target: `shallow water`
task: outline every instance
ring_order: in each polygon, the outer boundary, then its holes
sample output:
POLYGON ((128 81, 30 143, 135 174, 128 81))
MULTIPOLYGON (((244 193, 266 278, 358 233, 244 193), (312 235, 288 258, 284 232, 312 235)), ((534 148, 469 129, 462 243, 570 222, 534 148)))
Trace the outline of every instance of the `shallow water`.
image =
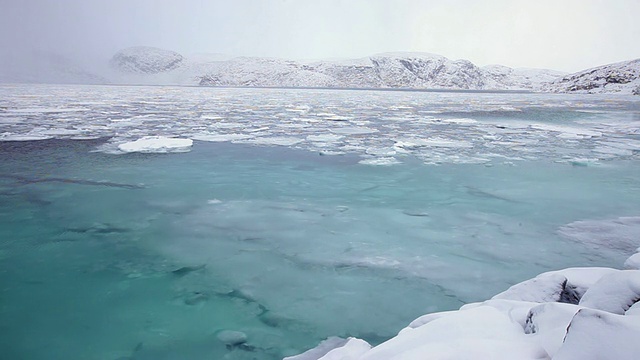
POLYGON ((43 141, 0 141, 0 353, 10 359, 276 359, 303 351, 329 336, 358 336, 375 344, 391 336, 417 316, 427 312, 454 309, 467 302, 483 300, 513 284, 544 271, 572 266, 619 266, 634 250, 640 212, 640 163, 638 159, 638 101, 632 98, 514 94, 463 94, 173 88, 4 86, 0 127, 5 140, 39 136, 43 141), (191 152, 175 154, 116 154, 117 144, 140 136, 173 134, 197 139, 191 152), (228 345, 219 339, 223 330, 242 331, 248 338, 243 345, 228 345))

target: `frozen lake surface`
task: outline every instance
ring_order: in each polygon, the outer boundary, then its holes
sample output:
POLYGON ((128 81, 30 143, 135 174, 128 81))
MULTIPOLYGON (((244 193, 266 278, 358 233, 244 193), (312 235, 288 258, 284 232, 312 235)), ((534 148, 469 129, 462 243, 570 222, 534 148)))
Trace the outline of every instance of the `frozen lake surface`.
POLYGON ((618 266, 635 251, 640 231, 640 99, 625 96, 203 88, 1 85, 0 98, 0 354, 10 359, 277 359, 304 351, 328 336, 356 336, 374 344, 383 341, 423 313, 455 309, 468 302, 484 300, 514 284, 546 271, 574 266, 618 266), (171 146, 157 147, 160 137, 173 137, 171 146))

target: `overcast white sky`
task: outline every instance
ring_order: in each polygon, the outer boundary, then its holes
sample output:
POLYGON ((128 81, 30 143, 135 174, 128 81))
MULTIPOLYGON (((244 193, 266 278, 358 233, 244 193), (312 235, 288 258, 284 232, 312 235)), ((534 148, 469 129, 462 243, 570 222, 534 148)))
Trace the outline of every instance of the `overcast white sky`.
POLYGON ((303 59, 364 57, 376 53, 392 51, 414 51, 436 53, 454 59, 468 59, 480 66, 496 63, 514 67, 535 67, 574 71, 613 62, 640 58, 640 0, 297 0, 54 0, 0 0, 0 44, 2 52, 33 48, 53 51, 91 61, 108 58, 118 49, 138 45, 156 46, 187 54, 201 52, 303 59))

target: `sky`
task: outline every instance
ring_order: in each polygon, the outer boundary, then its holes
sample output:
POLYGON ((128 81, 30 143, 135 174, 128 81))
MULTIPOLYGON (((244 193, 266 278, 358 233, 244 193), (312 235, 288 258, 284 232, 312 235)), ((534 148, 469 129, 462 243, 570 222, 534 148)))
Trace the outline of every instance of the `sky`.
POLYGON ((28 53, 32 50, 53 52, 73 58, 82 63, 106 62, 119 49, 140 45, 153 46, 176 51, 184 55, 196 53, 216 53, 241 56, 263 56, 295 59, 357 58, 384 52, 406 51, 435 53, 454 59, 467 59, 478 65, 499 64, 515 67, 546 68, 571 72, 609 63, 640 58, 640 0, 272 0, 0 0, 0 46, 3 52, 15 54, 28 53))

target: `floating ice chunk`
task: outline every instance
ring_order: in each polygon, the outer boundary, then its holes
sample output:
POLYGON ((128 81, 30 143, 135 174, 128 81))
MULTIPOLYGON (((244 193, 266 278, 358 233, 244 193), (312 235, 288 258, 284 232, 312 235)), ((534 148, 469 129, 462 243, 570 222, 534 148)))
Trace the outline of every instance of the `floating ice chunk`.
POLYGON ((303 142, 304 140, 299 138, 293 137, 260 137, 247 141, 254 144, 267 145, 290 146, 303 142))
POLYGON ((401 163, 400 161, 393 157, 381 157, 377 158, 365 159, 358 162, 361 164, 367 165, 382 166, 387 166, 396 165, 401 163))
POLYGON ((328 116, 324 116, 322 117, 326 120, 335 121, 348 121, 353 119, 353 117, 343 116, 335 115, 332 115, 328 116))
POLYGON ((463 124, 474 124, 478 123, 478 121, 473 119, 467 118, 456 118, 452 119, 442 119, 441 121, 446 123, 463 124))
POLYGON ((468 141, 449 139, 441 138, 435 137, 437 138, 431 138, 423 140, 423 144, 426 146, 432 147, 455 148, 470 148, 474 146, 468 141))
POLYGON ((44 140, 51 139, 54 137, 49 135, 37 134, 28 133, 26 134, 14 134, 7 132, 3 132, 5 133, 0 134, 0 141, 27 141, 44 140))
POLYGON ((379 130, 366 127, 342 127, 344 128, 340 128, 330 129, 331 132, 339 134, 350 135, 359 135, 370 134, 378 132, 378 131, 379 130))
POLYGON ((309 135, 305 138, 309 141, 320 142, 334 142, 339 140, 343 138, 344 136, 332 134, 320 134, 316 135, 309 135))
POLYGON ((58 108, 52 107, 35 107, 31 108, 7 109, 7 113, 31 114, 44 113, 54 113, 73 112, 78 112, 87 111, 91 110, 87 108, 73 107, 62 107, 58 108))
POLYGON ((245 134, 232 133, 230 134, 199 134, 192 137, 195 140, 201 141, 216 142, 228 142, 241 140, 245 140, 254 138, 254 136, 245 134))
POLYGON ((601 132, 580 127, 576 127, 566 126, 554 124, 532 124, 531 127, 533 129, 542 130, 560 133, 558 137, 566 139, 586 139, 596 137, 600 137, 603 135, 601 132))
POLYGON ((397 153, 395 149, 394 148, 382 147, 370 147, 365 150, 365 153, 369 155, 380 156, 391 156, 396 154, 397 153))
POLYGON ((133 152, 150 153, 160 153, 183 152, 188 152, 193 145, 193 141, 190 139, 174 138, 170 138, 159 136, 147 136, 135 141, 118 145, 118 149, 123 152, 129 153, 133 152))
POLYGON ((566 337, 563 344, 553 358, 555 360, 597 360, 601 359, 634 360, 638 359, 640 355, 640 323, 635 316, 622 316, 591 309, 581 309, 574 317, 567 329, 566 337))
POLYGON ((640 248, 638 248, 636 254, 635 254, 631 256, 625 261, 624 266, 626 269, 639 270, 640 270, 640 248))
POLYGON ((622 315, 633 305, 640 299, 640 270, 623 270, 618 272, 606 275, 588 289, 580 301, 580 305, 586 307, 605 311, 616 314, 622 315))
POLYGON ((208 204, 218 204, 222 203, 222 201, 218 199, 212 199, 207 201, 208 204))

